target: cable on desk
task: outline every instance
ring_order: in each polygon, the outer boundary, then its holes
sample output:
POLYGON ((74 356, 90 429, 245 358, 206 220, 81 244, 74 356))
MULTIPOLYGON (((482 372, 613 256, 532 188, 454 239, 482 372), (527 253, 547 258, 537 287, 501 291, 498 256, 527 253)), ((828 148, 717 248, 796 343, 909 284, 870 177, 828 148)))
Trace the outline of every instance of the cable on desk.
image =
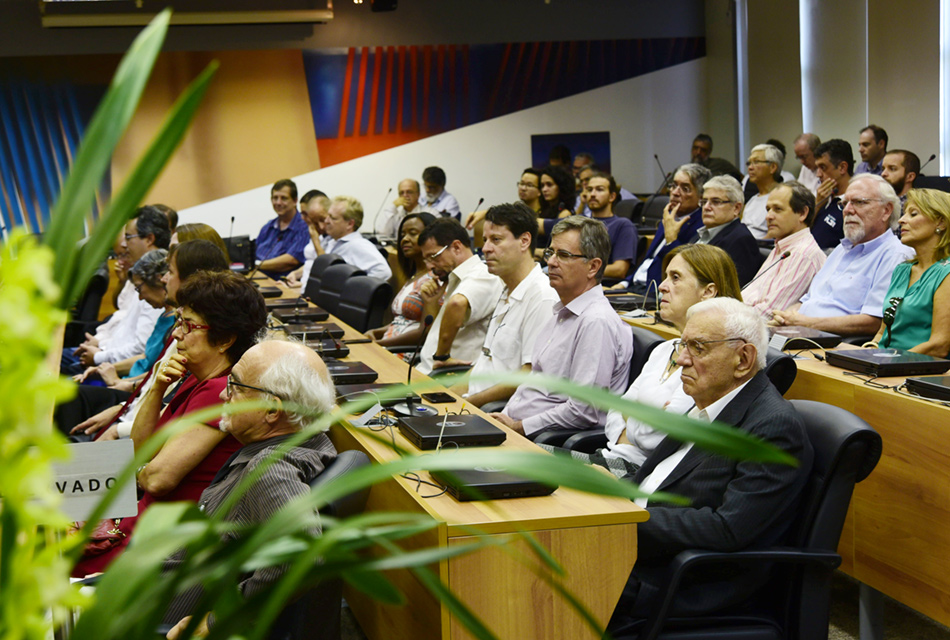
POLYGON ((934 404, 950 408, 950 402, 945 401, 920 395, 907 388, 906 382, 892 387, 893 391, 897 394, 922 400, 934 404))
POLYGON ((876 382, 874 381, 879 377, 876 375, 872 375, 868 376, 859 372, 845 371, 843 375, 858 378, 867 386, 878 389, 894 389, 901 385, 888 385, 876 382))
POLYGON ((425 498, 425 499, 439 497, 447 491, 447 488, 431 481, 423 480, 416 472, 410 472, 399 476, 405 479, 416 483, 415 492, 420 493, 420 497, 425 498), (433 487, 440 490, 439 493, 428 495, 422 495, 420 491, 423 484, 433 487))

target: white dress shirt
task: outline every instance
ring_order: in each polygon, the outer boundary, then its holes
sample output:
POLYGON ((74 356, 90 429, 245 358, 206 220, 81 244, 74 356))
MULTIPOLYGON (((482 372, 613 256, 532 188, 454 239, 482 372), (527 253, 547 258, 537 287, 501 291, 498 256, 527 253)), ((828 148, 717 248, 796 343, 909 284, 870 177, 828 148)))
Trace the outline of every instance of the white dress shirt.
POLYGON ((325 252, 339 255, 345 262, 361 269, 373 277, 388 280, 392 275, 391 269, 377 247, 358 232, 354 231, 334 241, 330 241, 325 248, 325 252))

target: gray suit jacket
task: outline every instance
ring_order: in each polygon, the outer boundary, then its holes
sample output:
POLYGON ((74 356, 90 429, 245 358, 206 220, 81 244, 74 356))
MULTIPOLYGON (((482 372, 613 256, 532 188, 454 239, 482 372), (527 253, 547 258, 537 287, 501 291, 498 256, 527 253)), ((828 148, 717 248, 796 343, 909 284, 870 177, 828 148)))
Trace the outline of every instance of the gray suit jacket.
MULTIPOLYGON (((625 598, 634 615, 647 612, 655 605, 663 581, 662 574, 674 556, 686 549, 729 551, 765 547, 782 543, 797 510, 799 496, 811 469, 813 452, 800 418, 793 408, 775 389, 763 372, 759 372, 720 413, 717 420, 736 426, 792 454, 802 463, 797 467, 732 460, 693 447, 658 489, 690 498, 691 505, 686 507, 657 504, 647 506, 651 519, 638 527, 638 557, 625 598)), ((714 575, 701 576, 693 582, 675 608, 680 616, 713 610, 736 601, 749 591, 750 576, 719 571, 714 575)), ((656 448, 637 473, 636 481, 640 482, 663 460, 679 448, 680 442, 667 438, 656 448)))

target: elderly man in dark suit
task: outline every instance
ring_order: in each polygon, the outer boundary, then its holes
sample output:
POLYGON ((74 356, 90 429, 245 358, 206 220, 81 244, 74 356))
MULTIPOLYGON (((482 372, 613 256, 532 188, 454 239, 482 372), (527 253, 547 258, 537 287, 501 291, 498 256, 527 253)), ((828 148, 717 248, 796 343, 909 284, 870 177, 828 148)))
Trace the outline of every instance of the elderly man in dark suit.
POLYGON ((742 214, 744 206, 742 189, 738 181, 730 176, 717 176, 706 182, 703 188, 703 197, 700 201, 701 213, 703 225, 691 239, 690 243, 710 244, 722 248, 734 261, 741 287, 745 285, 755 276, 763 261, 757 242, 748 228, 742 221, 742 214))
MULTIPOLYGON (((638 559, 610 625, 612 629, 619 627, 630 618, 643 618, 658 604, 665 571, 676 554, 687 549, 703 549, 723 552, 781 544, 797 509, 799 496, 809 474, 813 453, 802 423, 794 408, 779 394, 763 372, 768 333, 757 311, 732 298, 718 298, 693 305, 677 349, 677 364, 681 365, 684 391, 696 402, 689 415, 701 420, 714 420, 733 425, 778 447, 800 460, 797 467, 727 459, 668 437, 660 443, 634 477, 644 490, 670 492, 690 499, 690 506, 668 505, 641 498, 638 502, 650 512, 650 519, 638 527, 638 559)), ((674 615, 691 615, 709 612, 744 599, 757 584, 754 576, 720 573, 697 576, 674 605, 674 615)))

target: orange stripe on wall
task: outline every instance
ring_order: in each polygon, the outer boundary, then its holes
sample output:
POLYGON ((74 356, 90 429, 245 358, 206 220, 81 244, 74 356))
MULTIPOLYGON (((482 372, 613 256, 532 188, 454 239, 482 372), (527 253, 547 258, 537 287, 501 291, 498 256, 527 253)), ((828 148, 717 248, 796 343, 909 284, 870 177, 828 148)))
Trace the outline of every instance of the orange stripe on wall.
POLYGON ((355 48, 349 48, 347 62, 340 113, 340 121, 338 131, 338 138, 344 138, 346 130, 346 125, 351 88, 351 81, 355 55, 355 48))
POLYGON ((394 47, 391 46, 386 48, 387 62, 387 74, 384 92, 384 105, 382 133, 387 134, 391 133, 390 119, 391 115, 392 82, 394 70, 394 63, 395 59, 394 52, 394 47))
POLYGON ((375 128, 376 126, 378 97, 383 54, 383 47, 376 47, 374 54, 374 72, 372 86, 370 96, 370 102, 369 121, 366 134, 370 135, 375 135, 378 133, 375 128))
POLYGON ((397 91, 397 119, 396 134, 403 133, 404 90, 405 84, 405 46, 400 46, 398 52, 398 68, 397 91))
POLYGON ((421 116, 421 130, 428 130, 429 126, 429 108, 432 98, 430 94, 430 78, 431 74, 432 50, 432 46, 423 46, 423 100, 420 106, 421 116))
POLYGON ((317 139, 317 143, 322 166, 329 166, 355 159, 374 153, 426 138, 431 134, 420 132, 403 133, 346 138, 317 139))
POLYGON ((354 118, 353 137, 359 137, 362 133, 361 129, 362 123, 362 117, 364 102, 366 77, 366 73, 368 64, 369 51, 369 47, 363 47, 361 51, 361 59, 358 80, 355 115, 354 118))

